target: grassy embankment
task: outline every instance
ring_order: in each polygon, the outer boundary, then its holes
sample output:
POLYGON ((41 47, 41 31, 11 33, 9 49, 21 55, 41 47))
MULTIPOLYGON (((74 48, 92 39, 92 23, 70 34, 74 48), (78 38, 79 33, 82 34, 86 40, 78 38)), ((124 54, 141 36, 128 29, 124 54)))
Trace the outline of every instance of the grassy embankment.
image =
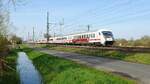
POLYGON ((17 50, 12 50, 8 55, 6 58, 7 65, 10 66, 8 67, 5 67, 5 69, 2 73, 2 76, 0 76, 0 84, 19 84, 20 83, 19 79, 19 75, 16 70, 17 60, 17 50), (12 68, 8 68, 10 67, 11 67, 12 68))
POLYGON ((55 46, 51 45, 53 46, 48 46, 49 49, 61 51, 68 52, 78 53, 81 54, 95 56, 100 56, 104 57, 113 58, 121 60, 133 62, 146 64, 150 64, 150 53, 135 53, 131 52, 133 53, 130 52, 116 51, 100 50, 92 49, 78 48, 65 48, 67 47, 63 48, 65 47, 55 46))
POLYGON ((109 72, 99 71, 92 68, 90 68, 86 66, 75 63, 75 62, 60 58, 50 55, 36 51, 32 51, 34 50, 27 48, 22 50, 24 51, 28 54, 29 58, 33 61, 33 63, 37 68, 41 74, 43 79, 44 84, 135 84, 137 83, 133 80, 123 77, 116 75, 113 74, 109 72))

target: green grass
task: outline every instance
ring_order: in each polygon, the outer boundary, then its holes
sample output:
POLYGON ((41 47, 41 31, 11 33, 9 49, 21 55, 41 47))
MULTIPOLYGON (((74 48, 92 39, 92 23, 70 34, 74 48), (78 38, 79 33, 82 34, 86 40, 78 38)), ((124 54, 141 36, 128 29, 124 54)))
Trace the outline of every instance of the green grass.
POLYGON ((16 70, 16 66, 17 62, 16 64, 17 57, 17 53, 16 52, 18 51, 14 50, 13 51, 12 50, 6 58, 6 60, 8 63, 6 64, 15 70, 12 70, 6 67, 4 71, 3 72, 2 76, 0 76, 0 84, 19 84, 20 83, 19 76, 16 70))
POLYGON ((66 52, 70 52, 82 54, 86 55, 97 56, 105 57, 109 58, 113 58, 121 60, 133 62, 146 64, 150 64, 150 53, 135 53, 131 52, 133 53, 129 52, 117 51, 112 51, 106 50, 108 51, 104 50, 103 51, 101 50, 92 49, 78 48, 65 48, 67 47, 63 48, 65 47, 56 46, 53 46, 49 47, 49 49, 54 50, 62 51, 66 52))
POLYGON ((41 73, 43 80, 44 84, 136 84, 136 82, 137 81, 133 80, 123 77, 119 76, 120 75, 115 75, 109 72, 99 71, 95 69, 87 67, 88 66, 81 65, 76 63, 72 61, 61 58, 55 57, 54 56, 43 53, 37 51, 33 51, 32 49, 27 48, 22 50, 24 51, 28 54, 29 58, 33 61, 33 63, 39 71, 41 73))

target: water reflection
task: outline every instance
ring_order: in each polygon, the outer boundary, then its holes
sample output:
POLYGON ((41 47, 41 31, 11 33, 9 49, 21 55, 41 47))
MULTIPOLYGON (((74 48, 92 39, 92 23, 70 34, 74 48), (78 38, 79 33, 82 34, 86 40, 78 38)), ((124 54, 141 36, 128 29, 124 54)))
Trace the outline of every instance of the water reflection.
POLYGON ((40 76, 38 72, 32 63, 32 61, 28 59, 28 56, 23 52, 19 52, 18 55, 19 56, 18 59, 17 69, 19 72, 21 84, 42 84, 42 81, 40 76))

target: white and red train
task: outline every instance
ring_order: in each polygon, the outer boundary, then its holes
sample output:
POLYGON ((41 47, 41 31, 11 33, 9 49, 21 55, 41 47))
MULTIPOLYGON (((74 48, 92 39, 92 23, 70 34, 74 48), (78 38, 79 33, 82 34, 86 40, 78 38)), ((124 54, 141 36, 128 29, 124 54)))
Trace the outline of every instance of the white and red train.
MULTIPOLYGON (((103 29, 93 32, 87 32, 74 34, 62 36, 53 37, 49 38, 49 42, 48 43, 52 43, 61 44, 67 43, 70 44, 68 43, 73 44, 93 44, 106 46, 107 45, 113 45, 114 41, 114 37, 113 36, 112 31, 104 29, 103 29)), ((47 43, 47 39, 46 41, 46 39, 42 39, 35 42, 38 43, 47 43)))

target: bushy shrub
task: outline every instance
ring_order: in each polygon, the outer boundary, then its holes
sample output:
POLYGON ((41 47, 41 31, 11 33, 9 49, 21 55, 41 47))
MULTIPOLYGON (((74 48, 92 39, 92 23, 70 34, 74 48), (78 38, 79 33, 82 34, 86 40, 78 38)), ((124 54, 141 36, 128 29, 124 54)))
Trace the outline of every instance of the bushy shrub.
POLYGON ((133 40, 134 39, 129 40, 123 39, 116 39, 116 43, 113 45, 120 46, 132 46, 145 47, 150 47, 150 36, 144 36, 139 39, 133 40))

